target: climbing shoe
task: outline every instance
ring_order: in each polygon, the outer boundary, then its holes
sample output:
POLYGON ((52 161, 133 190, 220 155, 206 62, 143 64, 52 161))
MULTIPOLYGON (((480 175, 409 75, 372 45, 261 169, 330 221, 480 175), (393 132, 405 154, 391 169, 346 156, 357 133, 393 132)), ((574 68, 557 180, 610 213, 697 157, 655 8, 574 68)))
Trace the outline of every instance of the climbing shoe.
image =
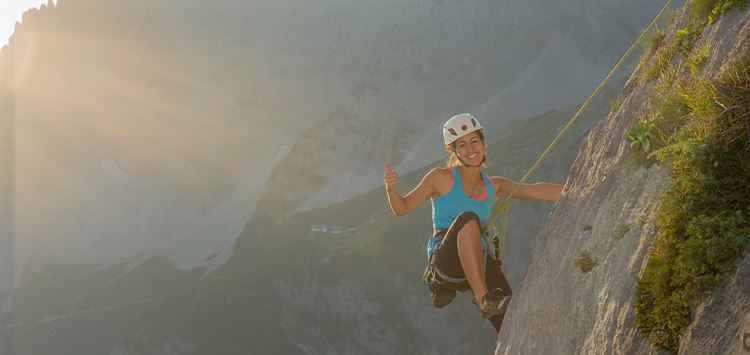
POLYGON ((433 306, 437 308, 442 308, 451 303, 456 296, 456 291, 442 286, 437 283, 430 283, 428 285, 433 303, 433 306))
POLYGON ((510 300, 510 296, 502 294, 502 290, 498 288, 490 291, 484 295, 482 301, 483 305, 481 306, 476 303, 475 299, 471 300, 477 307, 482 317, 489 318, 498 315, 504 315, 510 300))

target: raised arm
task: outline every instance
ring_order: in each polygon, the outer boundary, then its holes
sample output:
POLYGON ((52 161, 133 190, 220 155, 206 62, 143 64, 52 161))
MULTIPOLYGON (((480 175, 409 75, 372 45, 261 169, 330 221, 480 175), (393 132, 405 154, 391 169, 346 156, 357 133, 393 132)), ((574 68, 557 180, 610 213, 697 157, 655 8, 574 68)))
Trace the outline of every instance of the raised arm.
POLYGON ((433 182, 438 168, 432 170, 426 174, 418 185, 411 191, 402 197, 396 190, 396 184, 398 180, 398 175, 387 162, 385 165, 384 180, 388 199, 390 207, 393 213, 398 216, 406 215, 418 207, 428 199, 432 195, 436 192, 433 182))
POLYGON ((555 201, 559 199, 563 189, 563 185, 551 183, 542 182, 530 184, 520 184, 504 177, 492 177, 491 179, 498 195, 503 196, 508 196, 513 191, 512 199, 530 199, 546 201, 555 201))

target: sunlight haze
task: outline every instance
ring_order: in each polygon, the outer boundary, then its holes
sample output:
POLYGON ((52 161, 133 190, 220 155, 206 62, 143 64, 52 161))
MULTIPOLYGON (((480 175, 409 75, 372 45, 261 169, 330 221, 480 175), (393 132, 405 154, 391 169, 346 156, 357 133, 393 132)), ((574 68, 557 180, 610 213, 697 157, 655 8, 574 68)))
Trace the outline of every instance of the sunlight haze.
POLYGON ((16 23, 21 22, 22 14, 32 8, 39 8, 42 4, 46 4, 48 1, 34 0, 11 0, 9 1, 5 0, 0 7, 0 47, 6 46, 13 32, 16 23))

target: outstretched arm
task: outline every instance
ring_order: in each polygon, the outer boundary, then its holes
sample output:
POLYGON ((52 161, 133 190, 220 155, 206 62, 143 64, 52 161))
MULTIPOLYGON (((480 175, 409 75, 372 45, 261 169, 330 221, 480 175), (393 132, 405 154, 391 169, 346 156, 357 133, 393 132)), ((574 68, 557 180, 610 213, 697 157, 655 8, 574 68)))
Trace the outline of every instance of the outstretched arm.
POLYGON ((514 199, 532 199, 546 201, 555 201, 560 198, 563 189, 563 185, 551 183, 542 182, 530 184, 520 184, 504 177, 492 177, 492 180, 496 188, 496 193, 502 196, 507 196, 513 192, 512 197, 514 199))
POLYGON ((388 199, 390 207, 393 213, 398 216, 406 215, 418 207, 432 195, 436 191, 433 184, 435 169, 429 172, 415 188, 403 197, 396 190, 396 184, 398 180, 398 175, 387 162, 385 165, 384 180, 388 199))

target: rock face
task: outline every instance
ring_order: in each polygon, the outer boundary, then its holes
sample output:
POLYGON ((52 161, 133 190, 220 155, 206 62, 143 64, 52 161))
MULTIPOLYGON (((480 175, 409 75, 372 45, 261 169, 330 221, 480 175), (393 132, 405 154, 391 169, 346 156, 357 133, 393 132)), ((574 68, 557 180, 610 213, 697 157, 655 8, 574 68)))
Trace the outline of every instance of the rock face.
MULTIPOLYGON (((645 167, 629 163, 629 142, 623 134, 637 119, 652 85, 638 87, 632 76, 624 88, 622 106, 612 112, 592 130, 570 172, 563 197, 552 210, 549 220, 536 239, 529 258, 529 266, 521 284, 516 289, 498 340, 496 354, 541 353, 577 354, 582 353, 598 354, 607 353, 651 354, 659 352, 647 342, 635 327, 634 299, 637 281, 645 267, 657 229, 651 218, 658 202, 659 190, 671 182, 666 170, 657 166, 645 167), (573 265, 584 250, 595 259, 595 266, 586 274, 573 265)), ((682 353, 742 353, 742 336, 750 330, 748 279, 750 262, 746 256, 734 276, 698 308, 693 322, 681 342, 682 353)), ((730 12, 704 31, 702 41, 711 41, 713 48, 710 62, 703 68, 702 76, 715 77, 724 65, 749 48, 750 8, 730 12)), ((667 36, 672 35, 686 15, 686 9, 681 9, 667 36)))
POLYGON ((687 330, 681 342, 681 354, 747 354, 750 350, 750 294, 750 258, 745 257, 734 276, 723 286, 715 291, 713 295, 697 308, 693 324, 687 330))
POLYGON ((629 351, 644 344, 634 327, 634 317, 631 304, 635 291, 634 285, 647 260, 650 242, 655 232, 653 224, 638 225, 635 217, 653 210, 654 197, 667 180, 667 173, 654 167, 633 169, 625 166, 624 158, 628 152, 626 139, 622 133, 633 123, 634 117, 628 115, 639 94, 635 93, 623 105, 620 111, 614 113, 592 130, 571 172, 562 200, 556 205, 529 256, 530 264, 521 286, 516 290, 501 333, 498 353, 619 353, 629 351), (600 262, 586 275, 575 269, 573 262, 584 249, 600 262), (613 236, 617 224, 627 225, 630 230, 618 240, 613 236))

